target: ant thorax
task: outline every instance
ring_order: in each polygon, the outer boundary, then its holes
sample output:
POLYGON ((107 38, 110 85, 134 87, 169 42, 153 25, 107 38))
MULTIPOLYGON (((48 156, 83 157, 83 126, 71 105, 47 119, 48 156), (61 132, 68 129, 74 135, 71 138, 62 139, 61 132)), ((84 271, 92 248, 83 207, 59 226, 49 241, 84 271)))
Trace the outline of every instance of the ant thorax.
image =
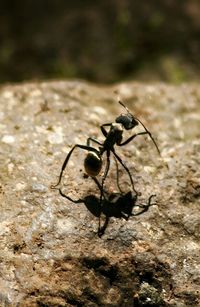
POLYGON ((103 146, 105 150, 107 150, 112 149, 115 144, 120 144, 122 140, 123 128, 122 124, 118 123, 112 123, 112 124, 109 131, 103 146))
POLYGON ((122 134, 123 130, 123 125, 120 123, 112 123, 111 127, 111 131, 112 130, 119 134, 122 134))

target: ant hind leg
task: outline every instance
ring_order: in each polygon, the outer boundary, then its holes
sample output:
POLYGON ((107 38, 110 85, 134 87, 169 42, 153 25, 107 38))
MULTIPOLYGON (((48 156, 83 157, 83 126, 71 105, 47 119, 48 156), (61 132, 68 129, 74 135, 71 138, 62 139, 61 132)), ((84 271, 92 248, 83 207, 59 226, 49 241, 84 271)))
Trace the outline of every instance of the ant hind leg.
POLYGON ((138 193, 135 188, 134 185, 132 177, 130 172, 128 168, 122 160, 116 153, 113 149, 112 151, 113 153, 116 158, 126 171, 129 177, 131 184, 132 188, 136 195, 138 195, 138 193))
POLYGON ((102 180, 100 192, 100 209, 99 220, 98 231, 98 235, 102 234, 101 233, 101 215, 102 211, 101 213, 102 207, 102 201, 104 194, 104 186, 105 180, 108 174, 110 166, 110 153, 111 152, 107 151, 107 161, 106 166, 102 180))
POLYGON ((63 173, 72 154, 75 148, 77 148, 77 147, 84 150, 91 151, 96 153, 98 151, 95 148, 88 146, 77 144, 76 145, 75 144, 71 150, 70 150, 65 159, 62 166, 59 176, 58 182, 54 185, 51 186, 52 189, 54 189, 60 184, 62 179, 63 173))

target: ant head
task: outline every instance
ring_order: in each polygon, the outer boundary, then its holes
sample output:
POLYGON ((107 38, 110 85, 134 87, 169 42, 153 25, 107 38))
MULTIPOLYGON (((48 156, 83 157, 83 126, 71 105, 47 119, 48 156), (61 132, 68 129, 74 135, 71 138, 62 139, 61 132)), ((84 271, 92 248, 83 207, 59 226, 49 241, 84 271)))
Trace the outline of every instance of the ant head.
POLYGON ((125 108, 127 112, 126 114, 122 114, 116 118, 116 123, 118 123, 122 124, 125 129, 128 130, 132 129, 139 124, 138 123, 138 122, 135 117, 131 114, 126 106, 120 101, 118 102, 125 108))
POLYGON ((120 101, 118 102, 126 109, 127 113, 125 114, 123 114, 116 118, 116 122, 119 123, 121 123, 126 130, 132 129, 140 123, 144 129, 151 139, 155 146, 160 156, 161 156, 160 151, 152 135, 151 134, 140 120, 132 115, 129 111, 127 107, 120 101))

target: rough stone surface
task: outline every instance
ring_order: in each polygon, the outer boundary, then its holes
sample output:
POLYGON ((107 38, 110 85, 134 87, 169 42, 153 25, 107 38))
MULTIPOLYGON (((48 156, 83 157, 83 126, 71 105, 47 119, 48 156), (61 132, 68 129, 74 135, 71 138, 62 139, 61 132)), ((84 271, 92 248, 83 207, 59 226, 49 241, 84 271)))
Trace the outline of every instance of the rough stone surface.
MULTIPOLYGON (((111 86, 96 86, 80 81, 11 85, 2 87, 0 91, 0 170, 0 296, 1 306, 173 306, 199 306, 200 274, 200 216, 199 212, 200 198, 200 90, 199 84, 188 84, 177 86, 154 84, 123 83, 111 86), (112 122, 124 110, 117 102, 118 94, 135 116, 141 119, 155 137, 161 151, 162 159, 158 155, 152 142, 146 136, 140 136, 127 145, 116 150, 132 173, 136 189, 141 192, 138 203, 147 203, 150 195, 155 194, 152 206, 141 215, 127 217, 122 210, 115 215, 114 209, 104 208, 104 213, 111 216, 102 238, 97 237, 98 219, 98 203, 99 191, 92 179, 84 176, 83 162, 86 152, 77 149, 70 160, 63 178, 62 190, 74 199, 83 199, 83 203, 75 204, 60 196, 57 190, 52 190, 50 186, 56 182, 63 162, 70 148, 76 143, 85 144, 88 136, 96 138, 101 142, 104 138, 99 127, 103 123, 112 122)), ((115 164, 112 159, 110 174, 105 183, 106 194, 110 195, 117 191, 116 182, 115 164)), ((120 183, 125 191, 129 192, 129 181, 123 169, 120 168, 120 183)), ((102 224, 106 217, 102 214, 102 224)))

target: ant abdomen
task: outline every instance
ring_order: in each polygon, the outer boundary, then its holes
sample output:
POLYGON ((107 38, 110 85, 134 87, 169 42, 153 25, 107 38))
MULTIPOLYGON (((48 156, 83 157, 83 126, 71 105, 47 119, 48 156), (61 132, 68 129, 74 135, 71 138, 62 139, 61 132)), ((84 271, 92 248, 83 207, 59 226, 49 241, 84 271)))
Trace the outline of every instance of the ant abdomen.
POLYGON ((102 161, 101 156, 94 152, 90 151, 87 155, 84 161, 84 164, 85 170, 87 174, 88 175, 92 177, 96 177, 100 172, 102 167, 102 161))

